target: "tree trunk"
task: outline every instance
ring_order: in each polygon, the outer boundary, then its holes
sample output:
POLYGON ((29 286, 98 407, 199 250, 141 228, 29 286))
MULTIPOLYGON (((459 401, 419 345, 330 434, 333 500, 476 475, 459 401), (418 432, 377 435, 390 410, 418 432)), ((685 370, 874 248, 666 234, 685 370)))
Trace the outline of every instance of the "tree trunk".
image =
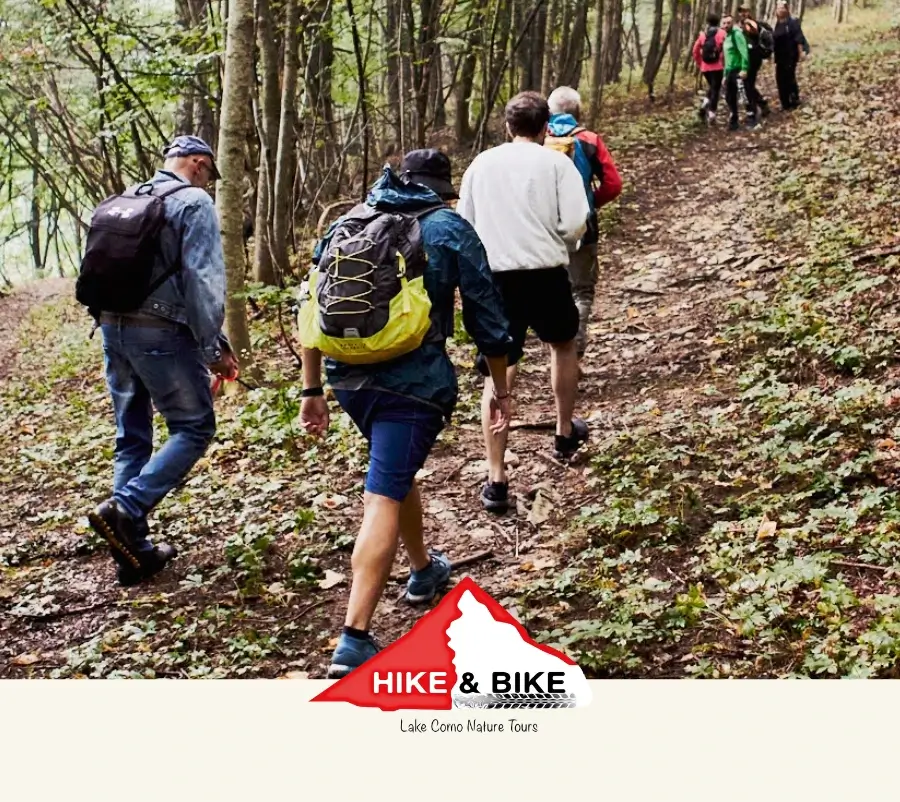
POLYGON ((456 139, 460 144, 471 143, 474 135, 470 122, 471 99, 474 86, 477 63, 477 50, 483 44, 483 26, 485 19, 483 8, 479 2, 471 19, 468 38, 462 64, 460 79, 456 89, 455 120, 455 127, 456 139))
POLYGON ((621 76, 622 54, 622 40, 623 26, 622 22, 623 10, 623 0, 608 0, 608 11, 605 41, 606 45, 605 70, 605 83, 612 83, 618 82, 621 76))
POLYGON ((573 10, 572 24, 564 51, 563 62, 560 73, 559 84, 577 88, 580 78, 587 28, 588 0, 578 0, 573 10))
POLYGON ((334 53, 332 30, 332 0, 316 0, 309 25, 309 35, 311 44, 305 82, 309 97, 307 116, 313 131, 316 143, 314 162, 316 166, 315 172, 319 177, 321 198, 331 199, 337 192, 336 172, 331 171, 338 160, 340 141, 335 123, 332 84, 334 53))
MULTIPOLYGON (((42 213, 39 196, 39 184, 40 174, 36 160, 32 170, 29 234, 29 241, 31 246, 35 277, 40 277, 43 266, 40 231, 42 213)), ((36 154, 40 153, 40 139, 35 119, 37 112, 32 105, 28 110, 27 124, 32 151, 36 154)))
POLYGON ((551 0, 547 13, 546 36, 544 42, 543 54, 544 62, 541 83, 541 93, 546 96, 552 91, 552 85, 554 81, 554 71, 553 66, 556 62, 554 48, 554 38, 559 18, 559 6, 560 0, 551 0))
POLYGON ((400 97, 401 73, 400 46, 401 11, 401 0, 387 0, 384 31, 384 46, 386 57, 385 92, 388 104, 388 113, 392 129, 393 146, 390 151, 397 150, 402 151, 404 144, 400 97))
POLYGON ((289 272, 289 247, 291 210, 292 166, 295 144, 296 95, 298 64, 298 11, 297 0, 286 0, 285 14, 284 61, 282 83, 281 109, 275 165, 271 215, 272 221, 272 254, 275 268, 282 283, 289 272))
POLYGON ((664 50, 662 43, 662 32, 664 5, 664 0, 655 0, 653 26, 650 44, 643 72, 642 80, 647 85, 649 97, 654 98, 653 86, 661 64, 664 50))
POLYGON ((603 29, 605 5, 605 0, 597 0, 592 43, 591 85, 590 100, 588 114, 588 127, 595 131, 599 121, 602 101, 603 73, 603 29))
POLYGON ((256 211, 254 227, 254 276, 256 281, 268 285, 275 285, 276 279, 270 248, 270 201, 275 174, 275 155, 280 112, 278 56, 278 48, 272 21, 270 0, 257 0, 257 40, 260 56, 259 70, 261 75, 259 113, 260 151, 256 211))
POLYGON ((242 201, 245 158, 244 153, 253 70, 253 0, 229 0, 220 136, 217 161, 222 177, 217 189, 216 204, 221 228, 227 279, 227 292, 225 329, 244 371, 254 373, 245 301, 235 296, 244 292, 245 285, 245 256, 242 232, 243 224, 242 201))

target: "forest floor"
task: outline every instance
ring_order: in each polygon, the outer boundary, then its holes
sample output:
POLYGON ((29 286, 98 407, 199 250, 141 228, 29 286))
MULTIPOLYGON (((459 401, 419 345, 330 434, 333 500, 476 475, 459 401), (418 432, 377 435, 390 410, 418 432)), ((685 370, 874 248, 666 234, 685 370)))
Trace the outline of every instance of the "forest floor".
MULTIPOLYGON (((617 121, 606 135, 627 181, 617 212, 607 215, 602 269, 577 408, 591 426, 591 443, 569 468, 553 461, 548 355, 532 340, 520 376, 508 458, 517 509, 497 519, 481 510, 478 495, 484 472, 473 349, 462 334, 450 345, 460 376, 460 408, 421 475, 428 541, 455 559, 491 552, 462 570, 517 616, 535 637, 570 652, 592 677, 892 676, 900 651, 900 400, 897 357, 900 194, 900 36, 884 19, 861 11, 839 36, 821 44, 799 73, 804 105, 791 115, 777 111, 756 131, 705 130, 689 109, 617 121)), ((344 612, 352 544, 360 520, 366 451, 344 415, 336 415, 326 441, 311 442, 298 427, 299 374, 268 313, 254 324, 255 345, 264 362, 265 388, 218 399, 219 433, 205 459, 153 515, 153 531, 181 550, 173 565, 148 585, 126 590, 115 585, 111 561, 85 521, 86 512, 109 493, 114 427, 103 380, 101 347, 65 281, 30 285, 0 303, 0 677, 323 676, 344 612)), ((406 567, 401 556, 373 624, 374 634, 387 643, 405 633, 423 612, 400 602, 406 567)), ((777 108, 769 66, 761 85, 777 108)))

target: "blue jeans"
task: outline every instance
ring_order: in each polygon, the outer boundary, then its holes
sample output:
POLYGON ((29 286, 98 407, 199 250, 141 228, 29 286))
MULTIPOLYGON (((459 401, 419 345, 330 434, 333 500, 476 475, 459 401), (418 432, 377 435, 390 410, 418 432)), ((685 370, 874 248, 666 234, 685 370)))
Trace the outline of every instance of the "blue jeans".
POLYGON ((112 398, 117 427, 114 474, 114 497, 120 508, 129 514, 143 531, 147 531, 146 516, 165 496, 182 481, 208 448, 216 429, 209 373, 198 345, 187 327, 176 324, 159 328, 105 323, 102 327, 107 383, 112 398), (153 406, 166 421, 169 436, 165 444, 153 455, 153 406))
POLYGON ((339 404, 354 422, 369 443, 370 461, 365 487, 366 491, 402 502, 410 492, 416 475, 423 466, 444 424, 444 416, 438 408, 420 401, 380 390, 365 389, 361 390, 335 390, 335 396, 339 404))

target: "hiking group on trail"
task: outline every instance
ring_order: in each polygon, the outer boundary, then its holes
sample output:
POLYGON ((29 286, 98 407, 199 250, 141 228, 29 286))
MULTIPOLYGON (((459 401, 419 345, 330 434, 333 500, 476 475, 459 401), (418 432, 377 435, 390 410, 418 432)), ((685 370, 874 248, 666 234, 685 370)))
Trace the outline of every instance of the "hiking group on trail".
MULTIPOLYGON (((455 190, 450 159, 437 149, 407 152, 396 172, 387 165, 363 201, 333 223, 316 245, 308 278, 302 288, 296 326, 302 347, 303 383, 300 422, 309 435, 322 436, 331 418, 323 384, 323 369, 334 398, 367 440, 369 452, 361 525, 352 556, 352 579, 344 625, 327 676, 342 677, 379 651, 369 630, 401 541, 411 568, 405 595, 410 604, 426 604, 447 586, 453 566, 449 557, 425 545, 422 498, 416 477, 455 410, 458 392, 457 374, 445 344, 453 334, 458 289, 464 327, 476 346, 473 369, 484 376, 482 418, 487 470, 479 501, 488 513, 504 514, 511 504, 505 457, 516 371, 530 328, 550 349, 550 383, 556 410, 555 433, 548 449, 556 460, 567 461, 588 441, 588 425, 574 414, 580 361, 588 345, 588 327, 597 276, 598 209, 621 194, 622 178, 600 136, 580 125, 581 101, 575 89, 560 86, 546 99, 534 91, 513 96, 504 110, 509 141, 476 156, 455 190)), ((204 187, 219 176, 210 146, 194 136, 179 136, 164 150, 165 164, 151 179, 105 201, 94 211, 75 293, 102 332, 106 378, 117 426, 112 495, 87 514, 91 527, 108 543, 121 585, 133 585, 153 577, 177 555, 173 546, 151 539, 148 515, 188 474, 207 449, 216 431, 212 383, 237 377, 238 359, 223 332, 226 294, 223 250, 214 204, 204 187), (154 407, 165 420, 169 439, 153 453, 152 417, 154 407)))
POLYGON ((740 107, 744 106, 747 128, 755 128, 760 120, 770 114, 769 104, 757 87, 758 75, 765 61, 774 59, 776 80, 781 108, 785 111, 792 111, 800 105, 800 95, 796 75, 797 67, 810 51, 799 20, 791 16, 787 1, 779 0, 776 7, 776 21, 774 27, 763 21, 754 19, 749 6, 739 6, 737 26, 731 14, 710 13, 707 18, 707 28, 698 35, 692 50, 692 58, 709 87, 698 111, 699 118, 710 125, 715 124, 723 82, 725 86, 725 98, 729 113, 728 128, 733 131, 740 128, 740 107))

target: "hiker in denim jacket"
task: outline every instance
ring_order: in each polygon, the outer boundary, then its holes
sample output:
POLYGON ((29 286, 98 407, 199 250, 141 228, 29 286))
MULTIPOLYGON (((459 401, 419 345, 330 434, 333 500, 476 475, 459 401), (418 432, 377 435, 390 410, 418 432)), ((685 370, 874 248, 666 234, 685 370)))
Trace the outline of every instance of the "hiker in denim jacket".
POLYGON ((109 542, 121 585, 133 585, 158 573, 177 553, 166 543, 151 544, 147 515, 184 478, 205 452, 216 430, 209 371, 228 378, 236 373, 237 363, 222 329, 225 311, 225 273, 222 243, 214 202, 203 187, 219 177, 210 146, 194 136, 179 136, 164 150, 165 164, 149 182, 158 193, 182 183, 190 186, 165 198, 165 219, 154 275, 161 276, 181 259, 181 268, 154 290, 137 311, 121 315, 103 311, 98 319, 103 336, 106 376, 117 423, 113 495, 88 516, 91 526, 109 542), (169 435, 165 444, 153 455, 153 407, 164 417, 169 435))

